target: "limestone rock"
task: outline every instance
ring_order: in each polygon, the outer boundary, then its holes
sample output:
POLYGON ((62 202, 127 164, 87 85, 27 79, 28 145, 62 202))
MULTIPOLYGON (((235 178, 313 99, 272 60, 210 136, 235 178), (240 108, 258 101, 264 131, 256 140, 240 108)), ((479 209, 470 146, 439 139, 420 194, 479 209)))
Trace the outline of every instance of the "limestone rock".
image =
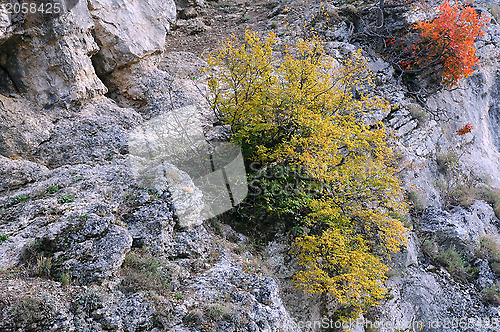
POLYGON ((95 96, 103 95, 107 90, 95 73, 90 57, 98 51, 98 47, 91 34, 93 27, 93 22, 85 2, 81 1, 71 10, 60 16, 49 19, 35 17, 22 23, 22 34, 16 34, 11 36, 0 45, 0 66, 6 69, 17 90, 23 93, 31 100, 46 107, 57 105, 63 106, 75 103, 80 103, 95 96), (29 39, 29 43, 24 42, 29 39))
POLYGON ((110 73, 114 70, 136 62, 143 58, 163 52, 164 48, 166 35, 170 28, 170 23, 176 19, 176 8, 173 0, 156 1, 142 0, 132 2, 121 0, 117 1, 101 0, 89 0, 89 6, 95 25, 95 36, 100 48, 99 53, 95 56, 94 63, 100 75, 105 75, 110 73))
POLYGON ((192 286, 200 300, 210 303, 218 303, 222 307, 238 307, 244 310, 239 311, 240 318, 233 319, 229 316, 223 316, 225 331, 237 330, 274 331, 300 331, 284 307, 280 299, 278 286, 271 278, 243 272, 241 265, 233 261, 227 253, 223 251, 216 266, 197 278, 192 286), (227 299, 225 303, 221 303, 219 299, 227 299))
POLYGON ((21 186, 43 179, 44 175, 48 173, 48 168, 32 162, 21 160, 14 160, 1 156, 0 157, 0 192, 18 189, 21 186))
POLYGON ((153 248, 162 251, 166 243, 170 243, 170 238, 173 232, 174 221, 173 220, 174 212, 170 206, 164 202, 172 200, 166 191, 161 194, 152 192, 136 196, 134 205, 138 205, 138 207, 133 209, 127 213, 124 220, 133 239, 133 246, 141 248, 153 248), (151 201, 151 194, 156 198, 151 201))
POLYGON ((476 263, 476 265, 478 269, 478 278, 476 283, 481 288, 479 289, 484 289, 490 287, 494 284, 495 278, 495 276, 492 271, 487 261, 486 261, 482 259, 478 259, 476 263))
POLYGON ((37 107, 19 96, 11 98, 0 95, 0 154, 6 157, 15 158, 22 157, 27 159, 31 157, 39 145, 50 137, 50 131, 54 126, 52 121, 53 117, 49 114, 41 114, 37 111, 37 107))
POLYGON ((70 164, 104 162, 109 161, 114 157, 127 154, 128 149, 127 145, 128 131, 142 121, 138 113, 131 109, 119 107, 108 98, 97 98, 81 107, 77 113, 70 114, 59 120, 43 143, 39 145, 34 154, 35 158, 52 168, 70 164))
POLYGON ((487 204, 481 201, 475 201, 473 205, 467 209, 459 207, 455 208, 451 213, 434 208, 428 208, 425 213, 421 221, 421 226, 418 231, 426 233, 435 237, 439 244, 447 246, 454 245, 463 249, 473 249, 477 246, 480 237, 488 234, 497 238, 499 237, 498 229, 495 224, 498 222, 491 207, 487 204))
MULTIPOLYGON (((156 229, 152 226, 157 222, 167 231, 173 227, 172 214, 174 210, 168 197, 159 198, 138 187, 133 180, 126 161, 118 160, 108 165, 91 167, 87 165, 60 168, 46 173, 40 181, 11 192, 0 194, 0 234, 5 234, 9 236, 8 240, 0 243, 0 266, 4 267, 15 266, 28 261, 42 251, 48 254, 53 260, 51 274, 56 277, 65 272, 69 273, 78 281, 85 283, 105 280, 116 273, 133 242, 132 233, 137 240, 137 230, 156 229), (165 211, 163 219, 158 213, 147 218, 138 218, 134 211, 147 211, 153 205, 160 211, 165 211), (130 233, 126 228, 127 215, 133 222, 130 233)), ((161 229, 159 233, 149 232, 149 242, 162 245, 166 242, 161 229)), ((145 231, 143 237, 148 235, 145 231)))

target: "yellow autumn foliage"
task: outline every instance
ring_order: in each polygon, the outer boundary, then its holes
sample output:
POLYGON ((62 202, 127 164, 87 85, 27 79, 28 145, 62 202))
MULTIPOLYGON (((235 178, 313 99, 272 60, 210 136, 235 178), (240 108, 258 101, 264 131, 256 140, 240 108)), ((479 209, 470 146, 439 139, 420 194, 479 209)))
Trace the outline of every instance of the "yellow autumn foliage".
POLYGON ((364 112, 389 108, 386 101, 371 94, 372 78, 360 50, 343 62, 336 61, 326 55, 319 39, 301 40, 293 46, 279 46, 273 33, 262 39, 255 32, 247 31, 243 43, 233 38, 225 41, 217 52, 207 57, 211 107, 222 122, 231 125, 233 141, 241 145, 247 160, 256 160, 268 165, 281 164, 306 171, 308 180, 323 188, 311 200, 307 200, 307 212, 301 220, 312 231, 297 238, 293 248, 303 269, 293 278, 298 288, 312 293, 329 292, 337 300, 339 308, 347 308, 352 316, 382 298, 386 292, 384 286, 386 263, 392 253, 397 252, 405 242, 405 228, 395 215, 404 215, 407 211, 400 182, 395 175, 394 154, 389 144, 390 138, 382 122, 368 127, 362 120, 364 112))

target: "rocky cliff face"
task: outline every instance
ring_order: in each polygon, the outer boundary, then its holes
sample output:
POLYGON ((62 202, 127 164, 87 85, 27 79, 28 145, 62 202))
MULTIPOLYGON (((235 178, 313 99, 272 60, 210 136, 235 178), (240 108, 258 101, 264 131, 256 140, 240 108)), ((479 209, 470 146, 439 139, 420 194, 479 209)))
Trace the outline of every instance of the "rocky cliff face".
MULTIPOLYGON (((263 31, 274 29, 283 41, 293 38, 283 20, 298 26, 298 14, 324 34, 330 54, 340 58, 362 44, 351 44, 354 28, 361 29, 353 11, 330 3, 326 9, 338 14, 336 20, 324 21, 312 19, 324 4, 308 3, 303 8, 291 2, 229 3, 206 4, 202 1, 185 2, 138 0, 60 2, 61 14, 11 13, 0 6, 0 331, 308 331, 326 327, 338 328, 329 318, 330 298, 299 293, 288 283, 297 267, 288 251, 290 242, 287 234, 279 234, 256 255, 251 239, 216 221, 202 222, 206 207, 194 176, 166 162, 150 171, 176 180, 175 187, 144 183, 132 159, 143 154, 130 140, 139 132, 150 138, 155 119, 176 109, 193 110, 203 116, 185 128, 190 133, 202 130, 208 141, 227 140, 226 128, 214 126, 204 98, 201 52, 215 46, 213 41, 248 27, 263 31)), ((486 34, 476 43, 483 66, 454 90, 445 90, 417 99, 394 73, 391 67, 368 48, 364 50, 377 81, 376 92, 388 98, 394 106, 389 114, 370 114, 366 121, 381 120, 393 129, 400 142, 400 152, 409 166, 401 173, 411 193, 415 208, 407 249, 393 258, 393 271, 388 281, 390 297, 366 315, 365 319, 385 326, 352 325, 357 331, 393 331, 414 327, 427 331, 465 331, 477 331, 496 330, 494 326, 480 325, 500 318, 497 302, 486 299, 485 291, 497 283, 494 258, 478 253, 485 238, 500 239, 498 214, 493 211, 495 189, 500 188, 500 70, 497 59, 500 53, 500 29, 493 21, 486 34), (452 247, 462 253, 471 273, 462 274, 435 253, 452 247), (475 124, 473 133, 461 138, 454 133, 467 122, 475 124), (455 204, 450 204, 450 191, 463 191, 455 204)), ((388 17, 391 25, 404 25, 414 21, 415 11, 395 9, 388 17)))

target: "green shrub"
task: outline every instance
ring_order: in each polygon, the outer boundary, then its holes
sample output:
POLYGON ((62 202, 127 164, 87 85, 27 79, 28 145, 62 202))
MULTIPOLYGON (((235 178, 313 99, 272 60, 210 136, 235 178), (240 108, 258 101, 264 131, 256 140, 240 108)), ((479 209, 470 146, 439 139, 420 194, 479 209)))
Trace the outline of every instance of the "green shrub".
POLYGON ((9 238, 9 236, 5 234, 0 234, 0 243, 4 242, 5 241, 9 238))
POLYGON ((470 278, 474 272, 472 268, 468 263, 462 256, 455 248, 455 246, 452 246, 447 249, 439 254, 438 258, 440 261, 447 269, 451 274, 457 276, 462 279, 465 280, 470 278))

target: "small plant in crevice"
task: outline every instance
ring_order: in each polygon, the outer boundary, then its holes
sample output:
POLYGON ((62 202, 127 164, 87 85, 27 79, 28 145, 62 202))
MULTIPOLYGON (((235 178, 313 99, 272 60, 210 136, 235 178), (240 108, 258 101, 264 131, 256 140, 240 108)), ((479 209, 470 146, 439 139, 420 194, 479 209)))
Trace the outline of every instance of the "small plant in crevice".
POLYGON ((466 153, 469 153, 469 148, 474 142, 474 136, 468 141, 462 138, 455 142, 455 146, 436 153, 436 162, 441 179, 435 181, 435 186, 440 192, 445 204, 445 208, 449 209, 455 206, 460 205, 466 207, 470 206, 477 197, 476 192, 481 184, 481 179, 469 168, 465 166, 461 160, 466 153))
POLYGON ((52 195, 58 192, 59 188, 57 185, 50 185, 50 186, 46 188, 45 193, 47 195, 52 195))
POLYGON ((64 272, 60 274, 59 280, 61 284, 61 286, 65 287, 70 285, 71 281, 71 276, 68 272, 64 272))
POLYGON ((14 197, 14 202, 15 204, 24 203, 28 201, 30 197, 26 194, 22 194, 14 197))
POLYGON ((65 196, 61 196, 58 200, 58 201, 60 204, 64 204, 72 202, 76 199, 75 198, 73 195, 63 195, 65 196))
POLYGON ((5 234, 0 234, 0 243, 4 242, 8 240, 9 236, 5 234))
POLYGON ((469 207, 476 200, 483 200, 492 206, 496 216, 500 219, 500 189, 494 188, 488 185, 486 180, 479 176, 471 170, 460 164, 460 160, 465 152, 467 152, 466 147, 471 143, 466 143, 460 148, 463 152, 459 153, 452 149, 445 153, 437 153, 436 160, 439 170, 442 174, 442 179, 435 182, 436 187, 440 190, 443 199, 447 208, 453 207, 459 205, 465 207, 469 207))
POLYGON ((448 173, 452 171, 458 161, 459 157, 456 151, 452 149, 442 152, 438 152, 436 155, 436 162, 438 166, 439 171, 444 173, 448 173))
POLYGON ((94 311, 103 307, 103 294, 95 290, 91 289, 88 289, 80 293, 76 294, 71 304, 71 311, 76 314, 83 314, 90 315, 94 311))
POLYGON ((260 274, 265 275, 271 277, 273 276, 273 274, 265 262, 260 255, 254 253, 253 257, 249 258, 245 258, 242 263, 243 270, 247 273, 257 274, 262 275, 260 274))
POLYGON ((155 191, 157 190, 149 189, 147 191, 149 195, 153 197, 154 198, 161 198, 162 196, 161 192, 155 191))
POLYGON ((413 118, 416 119, 419 125, 423 125, 429 118, 429 116, 426 112, 420 105, 416 104, 412 104, 408 106, 408 110, 413 118))

